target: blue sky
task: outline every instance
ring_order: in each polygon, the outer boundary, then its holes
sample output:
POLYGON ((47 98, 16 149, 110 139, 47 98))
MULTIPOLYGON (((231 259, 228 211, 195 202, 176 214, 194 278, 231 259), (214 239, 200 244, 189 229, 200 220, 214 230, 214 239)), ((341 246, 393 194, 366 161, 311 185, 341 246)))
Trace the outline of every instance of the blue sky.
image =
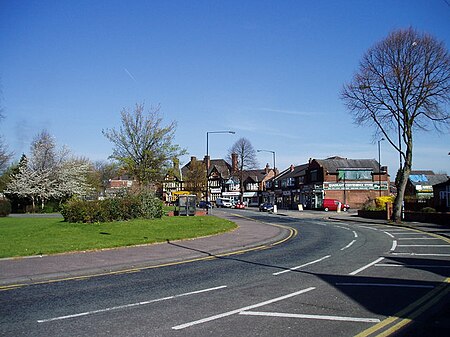
MULTIPOLYGON (((27 151, 34 136, 45 128, 55 137, 59 145, 66 145, 77 155, 96 160, 107 159, 112 152, 112 145, 102 134, 102 129, 119 127, 121 108, 133 108, 136 103, 145 103, 146 107, 160 104, 165 122, 177 121, 176 143, 187 149, 189 154, 181 159, 186 164, 191 155, 202 159, 206 152, 206 131, 233 130, 235 135, 210 134, 209 151, 213 158, 224 158, 228 150, 240 136, 249 139, 255 149, 276 150, 277 167, 281 169, 304 163, 310 158, 324 158, 335 155, 355 159, 378 158, 377 145, 372 136, 374 129, 354 125, 339 96, 343 84, 350 81, 364 52, 394 29, 412 27, 433 35, 450 47, 450 2, 445 0, 407 1, 274 1, 225 0, 185 1, 63 1, 26 1, 0 0, 0 83, 2 92, 0 102, 6 118, 0 123, 0 133, 18 158, 27 151)), ((450 173, 450 134, 416 133, 414 148, 414 168, 450 173)), ((382 165, 388 165, 393 178, 398 167, 398 157, 387 142, 381 142, 382 165)), ((260 152, 258 158, 261 167, 273 161, 270 153, 260 152)))

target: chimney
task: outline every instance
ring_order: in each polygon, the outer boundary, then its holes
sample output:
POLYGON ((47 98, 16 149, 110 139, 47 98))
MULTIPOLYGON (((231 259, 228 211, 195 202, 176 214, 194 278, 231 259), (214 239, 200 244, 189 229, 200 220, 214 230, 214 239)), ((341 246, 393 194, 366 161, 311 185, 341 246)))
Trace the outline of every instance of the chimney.
POLYGON ((232 153, 231 155, 232 161, 232 172, 237 172, 238 170, 238 155, 236 153, 232 153))
POLYGON ((191 156, 191 162, 195 162, 197 160, 195 156, 191 156))
POLYGON ((210 169, 210 156, 206 156, 206 154, 203 161, 208 169, 209 167, 210 169))
POLYGON ((294 170, 294 166, 292 163, 290 166, 290 172, 293 172, 294 170))
POLYGON ((268 163, 267 163, 264 170, 265 174, 268 174, 269 170, 269 168, 270 168, 268 163))

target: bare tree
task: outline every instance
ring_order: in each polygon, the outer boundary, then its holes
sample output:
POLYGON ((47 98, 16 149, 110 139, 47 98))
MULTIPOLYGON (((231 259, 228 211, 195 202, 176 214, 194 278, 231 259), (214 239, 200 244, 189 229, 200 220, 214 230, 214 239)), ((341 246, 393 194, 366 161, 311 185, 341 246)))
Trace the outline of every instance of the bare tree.
POLYGON ((413 150, 413 134, 416 129, 428 130, 429 126, 433 126, 437 129, 448 127, 450 118, 449 113, 445 110, 450 99, 450 58, 448 52, 443 43, 438 41, 428 34, 422 34, 413 29, 393 31, 387 38, 368 50, 361 62, 359 68, 351 83, 345 85, 342 92, 342 98, 353 116, 356 123, 360 125, 366 124, 375 127, 375 136, 379 137, 383 136, 400 155, 400 168, 396 178, 397 194, 394 204, 394 221, 401 221, 401 210, 407 181, 412 168, 413 150))
POLYGON ((143 104, 136 104, 134 111, 130 111, 124 108, 121 112, 121 119, 122 125, 118 130, 114 129, 109 129, 103 130, 104 136, 114 144, 113 153, 110 157, 120 162, 127 171, 135 177, 138 182, 144 185, 160 181, 164 173, 169 167, 173 158, 183 155, 186 151, 173 143, 177 124, 173 121, 167 126, 162 125, 163 121, 160 115, 160 106, 152 108, 148 113, 145 113, 143 104))
POLYGON ((233 159, 237 161, 234 165, 236 166, 236 172, 232 172, 239 177, 240 188, 241 194, 241 202, 243 197, 243 183, 244 173, 246 170, 257 169, 258 163, 256 157, 256 152, 251 143, 248 139, 243 137, 238 139, 228 151, 228 156, 233 163, 233 159))

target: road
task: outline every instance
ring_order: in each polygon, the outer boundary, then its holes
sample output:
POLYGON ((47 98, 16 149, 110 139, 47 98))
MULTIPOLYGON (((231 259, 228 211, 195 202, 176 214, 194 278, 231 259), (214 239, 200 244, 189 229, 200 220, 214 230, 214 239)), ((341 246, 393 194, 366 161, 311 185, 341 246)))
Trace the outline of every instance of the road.
MULTIPOLYGON (((263 222, 290 228, 295 235, 289 240, 267 249, 228 256, 123 274, 89 278, 85 280, 38 284, 0 292, 0 336, 331 336, 373 336, 384 333, 388 335, 399 332, 401 327, 427 308, 429 301, 441 299, 448 289, 450 273, 450 242, 430 234, 425 234, 409 229, 386 226, 329 221, 321 219, 299 219, 241 210, 231 210, 219 213, 230 218, 234 213, 263 222)), ((172 243, 183 248, 183 242, 172 243)))

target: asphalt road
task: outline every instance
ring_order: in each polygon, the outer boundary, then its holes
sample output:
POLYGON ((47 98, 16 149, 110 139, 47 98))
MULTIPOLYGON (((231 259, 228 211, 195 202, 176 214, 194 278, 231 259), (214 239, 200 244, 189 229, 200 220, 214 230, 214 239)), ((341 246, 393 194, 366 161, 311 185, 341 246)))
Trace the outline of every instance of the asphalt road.
MULTIPOLYGON (((327 221, 320 219, 298 219, 261 213, 232 210, 261 221, 291 227, 297 234, 288 241, 264 250, 141 271, 134 273, 96 277, 85 280, 40 284, 0 292, 0 336, 332 336, 373 336, 387 331, 387 335, 399 332, 402 326, 425 309, 429 299, 444 297, 443 286, 450 276, 450 245, 447 241, 411 230, 386 226, 327 221)), ((183 248, 183 242, 173 243, 183 248)))

